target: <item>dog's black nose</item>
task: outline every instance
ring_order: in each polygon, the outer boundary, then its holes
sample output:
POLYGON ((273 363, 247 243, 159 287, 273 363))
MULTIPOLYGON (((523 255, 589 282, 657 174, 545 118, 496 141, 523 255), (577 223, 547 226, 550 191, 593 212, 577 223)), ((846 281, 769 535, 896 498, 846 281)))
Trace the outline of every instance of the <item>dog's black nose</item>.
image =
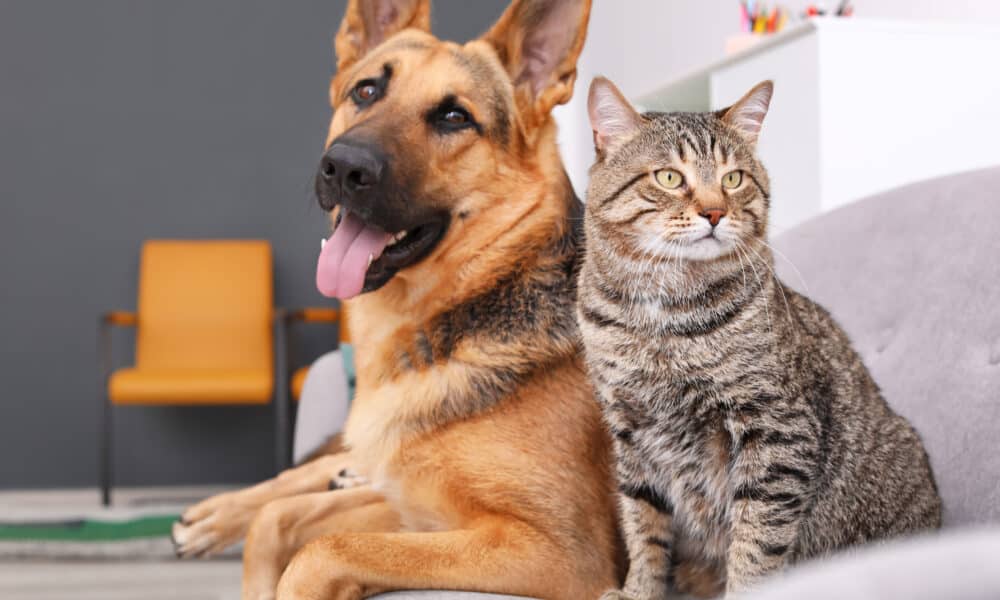
POLYGON ((322 158, 319 169, 319 179, 328 187, 329 197, 325 198, 326 194, 320 194, 320 203, 323 208, 329 210, 340 201, 355 200, 379 186, 386 170, 386 160, 381 152, 367 144, 344 140, 333 143, 322 158))

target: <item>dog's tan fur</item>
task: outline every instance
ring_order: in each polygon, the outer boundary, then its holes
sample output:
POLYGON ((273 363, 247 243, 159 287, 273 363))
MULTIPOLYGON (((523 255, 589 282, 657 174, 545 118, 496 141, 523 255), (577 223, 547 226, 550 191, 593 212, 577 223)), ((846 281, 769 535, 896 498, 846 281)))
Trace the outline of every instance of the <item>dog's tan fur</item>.
POLYGON ((458 328, 469 333, 449 337, 442 319, 513 280, 547 281, 567 268, 563 242, 570 233, 575 202, 557 152, 551 108, 570 99, 590 8, 590 0, 516 0, 484 38, 462 45, 441 41, 429 34, 429 0, 351 1, 337 37, 338 73, 331 83, 332 117, 327 144, 345 132, 362 128, 409 164, 415 198, 431 198, 452 215, 449 231, 428 257, 401 271, 381 288, 348 301, 348 325, 357 356, 358 392, 344 435, 351 454, 326 455, 252 488, 211 499, 189 510, 174 532, 183 555, 210 552, 238 539, 249 525, 244 560, 244 599, 355 599, 394 589, 462 589, 571 600, 594 598, 617 583, 617 547, 608 442, 584 372, 575 335, 552 335, 566 323, 515 299, 503 307, 537 320, 527 334, 496 330, 488 322, 495 315, 479 314, 458 328), (460 99, 484 130, 481 135, 428 136, 422 110, 444 92, 460 99), (393 67, 387 98, 361 112, 344 99, 359 79, 376 76, 386 63, 393 67), (372 483, 349 489, 325 491, 348 466, 372 483), (548 56, 528 47, 541 39, 548 56))

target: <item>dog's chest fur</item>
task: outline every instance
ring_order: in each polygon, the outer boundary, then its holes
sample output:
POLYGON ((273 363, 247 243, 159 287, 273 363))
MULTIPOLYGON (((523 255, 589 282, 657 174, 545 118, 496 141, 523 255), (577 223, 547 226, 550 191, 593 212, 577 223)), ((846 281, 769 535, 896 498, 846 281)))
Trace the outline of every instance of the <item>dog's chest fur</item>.
MULTIPOLYGON (((345 440, 358 462, 358 470, 399 509, 408 529, 433 530, 455 525, 442 497, 435 497, 435 485, 422 486, 412 472, 425 468, 413 454, 422 439, 433 439, 444 431, 497 408, 540 372, 579 353, 579 335, 573 312, 579 229, 574 228, 542 249, 536 263, 523 265, 498 281, 495 285, 419 322, 387 316, 379 319, 354 315, 392 313, 386 304, 373 311, 377 299, 366 299, 363 307, 352 304, 350 312, 352 337, 358 340, 358 393, 345 430, 345 440)), ((443 469, 431 475, 443 478, 443 469)))

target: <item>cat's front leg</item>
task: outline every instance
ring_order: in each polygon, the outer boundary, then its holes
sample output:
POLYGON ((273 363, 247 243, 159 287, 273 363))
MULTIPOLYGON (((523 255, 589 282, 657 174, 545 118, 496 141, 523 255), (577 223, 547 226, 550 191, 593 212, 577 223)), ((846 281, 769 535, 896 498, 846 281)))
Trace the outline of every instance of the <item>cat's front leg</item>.
POLYGON ((602 600, 659 600, 665 597, 668 587, 672 539, 671 533, 672 509, 668 502, 646 484, 638 482, 621 482, 620 500, 622 529, 628 553, 630 564, 623 591, 611 591, 602 596, 602 600))
POLYGON ((673 505, 645 475, 645 471, 638 456, 632 455, 631 448, 619 442, 616 446, 622 530, 628 553, 630 564, 624 588, 605 593, 601 600, 660 600, 667 595, 671 561, 673 505))
POLYGON ((806 427, 799 431, 794 425, 779 429, 760 429, 745 427, 736 435, 730 478, 732 494, 730 543, 727 551, 726 588, 727 599, 753 588, 761 579, 784 568, 794 556, 802 516, 809 503, 817 472, 816 461, 818 449, 816 441, 806 427))
POLYGON ((726 580, 726 600, 737 598, 739 594, 751 590, 768 575, 779 572, 788 564, 791 558, 799 519, 797 515, 773 505, 767 508, 756 508, 746 507, 737 510, 741 522, 732 528, 732 538, 727 553, 726 580), (782 522, 790 520, 792 524, 775 526, 765 523, 769 520, 782 522), (769 517, 757 518, 755 512, 765 512, 769 517))

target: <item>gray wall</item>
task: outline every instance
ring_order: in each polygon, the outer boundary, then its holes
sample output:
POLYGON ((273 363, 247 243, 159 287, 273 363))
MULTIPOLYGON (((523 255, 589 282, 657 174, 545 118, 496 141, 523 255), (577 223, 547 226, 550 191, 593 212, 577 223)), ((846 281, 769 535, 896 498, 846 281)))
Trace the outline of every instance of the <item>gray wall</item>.
MULTIPOLYGON (((328 122, 327 85, 333 70, 332 38, 343 11, 344 0, 87 0, 0 0, 0 488, 93 485, 96 478, 97 394, 95 343, 97 314, 112 308, 134 309, 139 247, 144 238, 267 238, 274 244, 278 303, 284 307, 325 303, 314 289, 313 270, 320 237, 327 232, 325 218, 312 199, 311 180, 328 122)), ((273 472, 271 408, 147 408, 125 407, 116 410, 116 469, 120 485, 255 481, 273 472)), ((484 30, 503 9, 503 0, 436 0, 435 29, 443 38, 466 39, 484 30)), ((303 355, 314 356, 328 346, 334 333, 316 331, 304 340, 303 355)), ((117 335, 119 365, 130 361, 131 335, 117 335)))

